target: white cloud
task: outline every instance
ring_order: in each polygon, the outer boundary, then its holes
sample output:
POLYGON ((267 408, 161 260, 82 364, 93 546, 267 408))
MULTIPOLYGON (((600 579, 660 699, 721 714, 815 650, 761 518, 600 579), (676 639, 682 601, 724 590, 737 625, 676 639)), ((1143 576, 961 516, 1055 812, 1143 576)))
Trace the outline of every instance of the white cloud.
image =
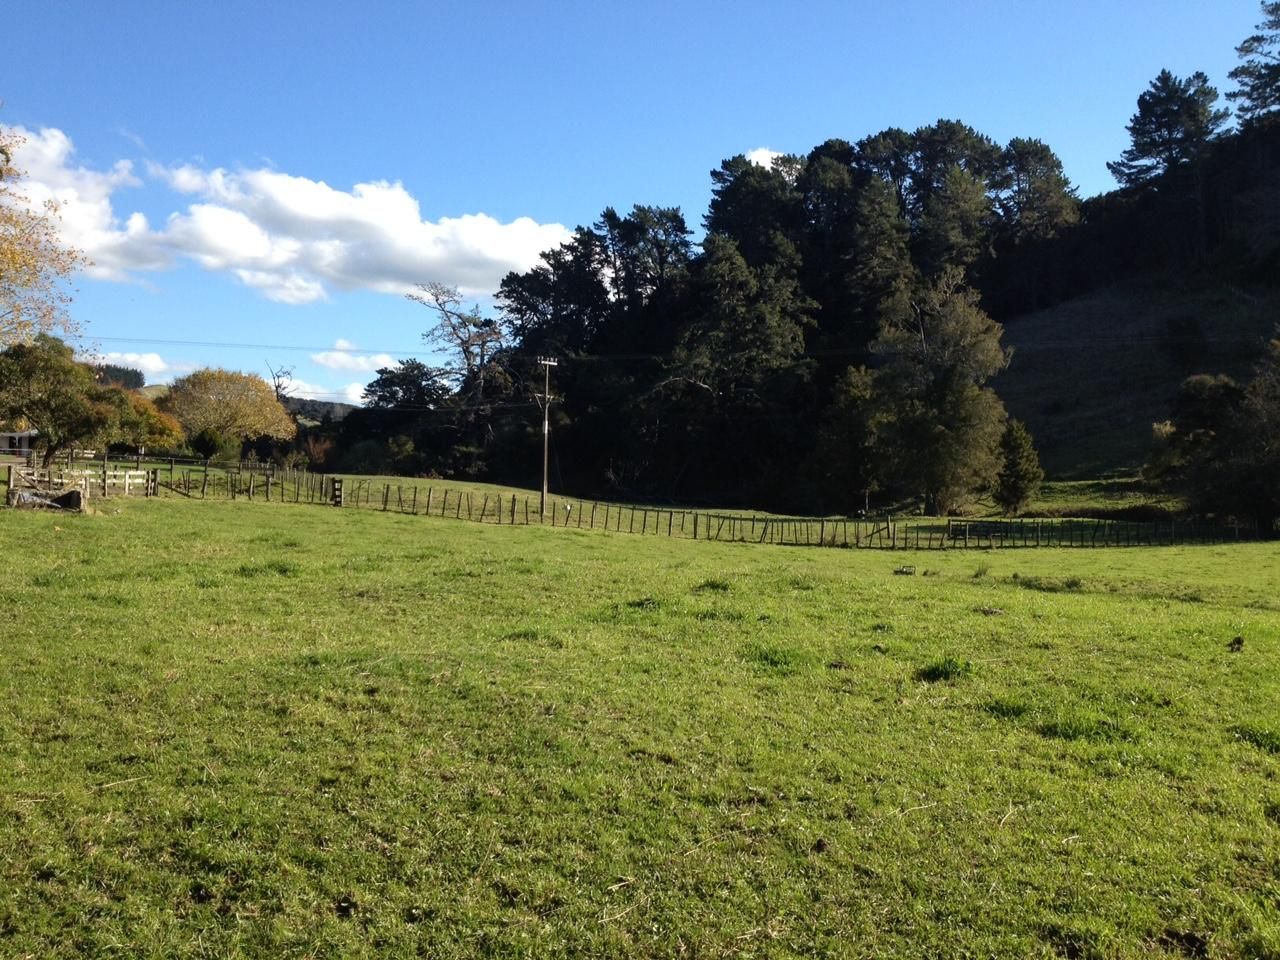
POLYGON ((541 252, 568 240, 570 232, 560 224, 542 224, 523 216, 505 224, 482 212, 424 221, 418 200, 399 182, 370 181, 342 190, 322 182, 265 168, 235 171, 189 164, 171 167, 147 164, 148 177, 192 201, 169 215, 161 228, 153 228, 141 212, 122 217, 113 210, 112 196, 122 188, 141 186, 130 161, 120 161, 107 172, 73 165, 74 145, 62 131, 49 128, 35 134, 16 128, 28 141, 18 152, 18 164, 28 170, 27 192, 36 203, 53 196, 62 203, 64 238, 93 258, 92 276, 123 281, 136 271, 165 269, 184 257, 211 271, 228 272, 269 299, 294 305, 325 299, 330 288, 402 294, 421 281, 433 280, 457 286, 468 296, 491 294, 508 271, 528 269, 537 263, 541 252))
POLYGON ((35 134, 17 126, 13 131, 25 141, 16 152, 15 164, 28 175, 19 183, 19 190, 35 208, 51 200, 58 204, 61 234, 68 244, 86 252, 94 263, 87 272, 98 279, 125 280, 129 271, 162 269, 171 263, 171 256, 150 229, 146 217, 139 213, 130 214, 122 226, 112 209, 112 195, 120 189, 141 186, 141 181, 134 175, 131 161, 122 160, 106 171, 97 171, 73 164, 74 144, 61 130, 46 128, 35 134))
POLYGON ((331 369, 370 372, 383 368, 396 366, 398 361, 389 354, 383 353, 362 355, 354 352, 356 348, 352 342, 340 338, 335 343, 335 350, 310 355, 310 359, 318 365, 331 369))
POLYGON ((189 372, 197 368, 193 363, 166 360, 156 352, 112 352, 81 351, 78 359, 95 364, 111 364, 136 369, 143 373, 149 383, 164 382, 170 380, 176 375, 189 372))
POLYGON ((340 402, 358 405, 363 405, 363 393, 366 385, 362 383, 351 383, 339 388, 322 386, 298 379, 293 379, 289 387, 289 395, 306 399, 313 399, 328 402, 340 402))
POLYGON ((746 153, 746 159, 752 163, 767 169, 772 167, 774 161, 785 155, 781 152, 772 150, 766 147, 758 147, 746 153))
POLYGON ((109 352, 100 357, 101 362, 137 369, 150 377, 154 377, 166 373, 171 369, 168 363, 157 353, 109 352))

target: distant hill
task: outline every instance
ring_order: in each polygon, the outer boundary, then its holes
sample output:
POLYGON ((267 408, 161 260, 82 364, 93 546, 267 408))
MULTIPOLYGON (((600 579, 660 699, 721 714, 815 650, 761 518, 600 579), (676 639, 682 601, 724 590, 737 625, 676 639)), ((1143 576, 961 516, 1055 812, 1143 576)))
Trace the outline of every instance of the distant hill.
POLYGON ((1196 373, 1226 373, 1239 377, 1247 374, 1280 320, 1280 289, 1247 288, 1209 279, 1185 280, 1150 278, 1133 280, 1071 299, 1051 308, 1006 320, 1004 342, 1014 348, 1013 361, 993 384, 1012 415, 1026 422, 1034 435, 1046 472, 1055 479, 1074 479, 1129 472, 1139 468, 1149 452, 1152 423, 1170 417, 1170 405, 1183 378, 1196 373))
MULTIPOLYGON (((285 397, 283 403, 287 410, 299 416, 302 420, 317 423, 321 422, 327 413, 334 422, 340 421, 352 411, 360 408, 351 404, 294 397, 285 397)), ((144 387, 139 392, 153 400, 158 400, 168 394, 169 386, 165 384, 157 384, 144 387)))
POLYGON ((351 412, 359 408, 355 405, 345 403, 324 401, 294 397, 285 397, 283 402, 286 408, 292 413, 298 415, 301 419, 318 423, 327 415, 335 422, 342 420, 351 412))

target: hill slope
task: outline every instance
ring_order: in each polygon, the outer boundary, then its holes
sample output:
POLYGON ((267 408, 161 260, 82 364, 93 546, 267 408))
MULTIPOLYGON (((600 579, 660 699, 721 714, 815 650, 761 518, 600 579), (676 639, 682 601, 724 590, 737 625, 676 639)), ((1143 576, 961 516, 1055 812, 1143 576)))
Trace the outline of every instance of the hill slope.
POLYGON ((1192 373, 1224 373, 1245 377, 1280 318, 1280 291, 1242 288, 1219 282, 1161 279, 1128 282, 1005 322, 1005 343, 1015 349, 1012 363, 994 384, 1012 415, 1026 422, 1035 437, 1048 476, 1069 479, 1135 471, 1149 450, 1152 423, 1167 418, 1180 382, 1192 373))

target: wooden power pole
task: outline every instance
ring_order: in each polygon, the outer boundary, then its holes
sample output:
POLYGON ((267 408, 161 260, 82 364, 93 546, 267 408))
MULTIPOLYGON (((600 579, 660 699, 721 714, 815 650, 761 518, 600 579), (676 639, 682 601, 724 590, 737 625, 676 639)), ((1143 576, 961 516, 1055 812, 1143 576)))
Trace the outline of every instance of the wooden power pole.
POLYGON ((549 390, 549 373, 551 367, 558 365, 558 361, 552 358, 538 358, 538 363, 544 366, 544 393, 542 397, 544 418, 543 427, 543 467, 540 503, 540 519, 545 517, 548 488, 549 432, 549 409, 551 401, 551 396, 549 390))

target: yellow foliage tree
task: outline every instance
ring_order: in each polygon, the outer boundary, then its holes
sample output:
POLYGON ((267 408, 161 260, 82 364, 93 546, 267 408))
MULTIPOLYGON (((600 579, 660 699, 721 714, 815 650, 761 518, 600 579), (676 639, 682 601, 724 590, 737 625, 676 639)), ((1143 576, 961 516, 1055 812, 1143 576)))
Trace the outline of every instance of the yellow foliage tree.
POLYGON ((0 346, 30 340, 35 334, 57 330, 74 332, 75 326, 66 309, 72 298, 63 283, 87 262, 81 253, 64 245, 59 235, 57 205, 51 200, 40 209, 33 209, 17 185, 23 173, 14 166, 13 158, 22 141, 16 134, 0 129, 0 346))
POLYGON ((265 436, 285 440, 295 437, 296 424, 277 399, 271 386, 259 376, 220 369, 205 368, 174 381, 164 402, 164 408, 175 416, 190 438, 207 431, 224 438, 246 439, 265 436))

